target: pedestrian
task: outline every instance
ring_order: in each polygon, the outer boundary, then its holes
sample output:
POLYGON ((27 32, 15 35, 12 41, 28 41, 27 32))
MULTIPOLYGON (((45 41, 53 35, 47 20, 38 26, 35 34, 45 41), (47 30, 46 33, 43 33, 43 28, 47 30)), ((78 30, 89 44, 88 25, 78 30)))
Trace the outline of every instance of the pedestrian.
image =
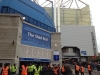
POLYGON ((62 75, 65 75, 65 72, 64 65, 62 65, 61 72, 62 75))
POLYGON ((4 64, 4 68, 3 66, 0 74, 1 75, 10 75, 10 69, 8 65, 6 64, 4 64))
POLYGON ((33 70, 34 68, 32 64, 30 63, 28 66, 28 75, 33 75, 33 70))
POLYGON ((13 64, 15 65, 10 66, 10 71, 11 75, 15 75, 17 70, 17 67, 15 63, 13 64))
POLYGON ((88 68, 89 75, 91 75, 92 69, 91 64, 89 63, 87 68, 88 68))
POLYGON ((28 67, 25 63, 25 65, 21 65, 21 75, 28 75, 28 67))
POLYGON ((79 75, 79 70, 80 68, 78 64, 76 62, 75 65, 75 75, 79 75))
POLYGON ((82 64, 80 68, 81 75, 84 75, 84 66, 82 64))
POLYGON ((65 75, 74 75, 72 72, 72 71, 69 65, 64 65, 65 75))

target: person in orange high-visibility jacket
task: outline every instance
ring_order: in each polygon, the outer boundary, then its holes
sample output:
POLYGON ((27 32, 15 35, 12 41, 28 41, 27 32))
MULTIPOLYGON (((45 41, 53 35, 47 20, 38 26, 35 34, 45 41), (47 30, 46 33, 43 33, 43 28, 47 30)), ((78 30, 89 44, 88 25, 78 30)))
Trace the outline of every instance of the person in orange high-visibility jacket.
POLYGON ((65 72, 64 67, 63 65, 61 71, 64 72, 65 72))
POLYGON ((65 72, 64 65, 62 65, 61 72, 62 75, 65 75, 65 72))
POLYGON ((58 64, 57 66, 58 70, 57 71, 58 75, 60 74, 60 65, 58 64))
POLYGON ((75 67, 75 74, 78 75, 79 75, 79 71, 80 69, 79 65, 76 64, 75 67))
POLYGON ((84 75, 84 68, 81 64, 80 73, 81 71, 81 75, 84 75))
POLYGON ((54 69, 54 74, 57 75, 58 75, 58 68, 56 66, 54 69))
POLYGON ((91 63, 89 63, 87 68, 89 73, 89 75, 91 75, 92 69, 91 65, 89 64, 91 63))
POLYGON ((28 71, 28 66, 23 65, 21 66, 22 68, 21 75, 27 75, 28 71))
POLYGON ((6 64, 5 64, 1 71, 1 75, 10 75, 10 69, 8 65, 6 64))

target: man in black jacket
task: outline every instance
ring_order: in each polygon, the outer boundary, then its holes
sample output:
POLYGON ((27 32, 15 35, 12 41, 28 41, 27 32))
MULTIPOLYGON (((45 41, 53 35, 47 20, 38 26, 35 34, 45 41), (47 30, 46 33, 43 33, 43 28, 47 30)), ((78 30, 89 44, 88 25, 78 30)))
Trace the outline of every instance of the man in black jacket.
POLYGON ((69 65, 64 65, 65 73, 65 75, 74 75, 72 72, 72 71, 69 65))

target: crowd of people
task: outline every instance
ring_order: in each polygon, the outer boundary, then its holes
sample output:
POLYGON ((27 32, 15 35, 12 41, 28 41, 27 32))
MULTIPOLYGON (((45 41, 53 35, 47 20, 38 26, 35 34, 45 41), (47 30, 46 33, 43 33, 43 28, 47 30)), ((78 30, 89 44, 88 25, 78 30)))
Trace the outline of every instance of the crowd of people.
POLYGON ((0 74, 3 75, 16 75, 17 69, 19 71, 18 75, 61 75, 59 74, 66 75, 73 75, 72 72, 72 71, 69 65, 62 65, 61 69, 58 63, 58 65, 56 64, 51 65, 51 66, 48 64, 35 64, 29 63, 31 64, 26 65, 28 64, 24 64, 20 65, 19 69, 16 65, 17 64, 15 64, 11 66, 6 64, 3 66, 0 74))
POLYGON ((100 64, 99 64, 96 62, 76 62, 78 63, 74 62, 75 68, 75 75, 79 75, 80 72, 82 74, 80 75, 84 75, 85 69, 87 69, 89 74, 90 75, 91 75, 93 71, 98 71, 99 73, 100 69, 100 64))
MULTIPOLYGON (((61 68, 59 64, 58 65, 56 64, 51 65, 47 64, 36 64, 30 63, 28 64, 22 64, 18 67, 17 68, 16 64, 9 66, 11 65, 6 64, 3 66, 1 71, 0 75, 16 75, 17 70, 18 71, 18 75, 73 75, 73 73, 70 66, 69 65, 64 63, 61 68)), ((87 68, 89 75, 91 75, 91 72, 95 70, 96 70, 100 71, 100 66, 96 61, 95 63, 91 62, 86 63, 84 62, 74 62, 75 68, 75 75, 79 75, 80 72, 82 74, 80 75, 84 75, 85 69, 86 68, 87 68)))

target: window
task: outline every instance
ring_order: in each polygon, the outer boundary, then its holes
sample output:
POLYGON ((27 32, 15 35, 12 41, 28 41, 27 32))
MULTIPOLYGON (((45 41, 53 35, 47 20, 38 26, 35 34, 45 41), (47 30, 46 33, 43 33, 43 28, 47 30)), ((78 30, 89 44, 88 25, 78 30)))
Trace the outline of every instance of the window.
POLYGON ((12 14, 16 12, 12 9, 11 8, 9 12, 12 14))
POLYGON ((34 18, 33 24, 36 25, 36 20, 34 18))
POLYGON ((41 21, 39 27, 41 27, 41 23, 42 25, 41 21))
POLYGON ((46 24, 46 30, 48 30, 48 26, 46 24))
POLYGON ((50 31, 50 26, 48 26, 48 31, 50 31))
POLYGON ((76 53, 76 51, 77 50, 73 49, 73 53, 76 53))
POLYGON ((67 50, 66 48, 65 52, 69 52, 68 48, 67 50))
POLYGON ((28 22, 29 22, 29 17, 27 16, 25 16, 25 21, 28 22))
POLYGON ((33 20, 34 19, 30 18, 30 23, 33 24, 33 20))
POLYGON ((41 22, 37 21, 37 26, 40 27, 40 23, 41 22))

